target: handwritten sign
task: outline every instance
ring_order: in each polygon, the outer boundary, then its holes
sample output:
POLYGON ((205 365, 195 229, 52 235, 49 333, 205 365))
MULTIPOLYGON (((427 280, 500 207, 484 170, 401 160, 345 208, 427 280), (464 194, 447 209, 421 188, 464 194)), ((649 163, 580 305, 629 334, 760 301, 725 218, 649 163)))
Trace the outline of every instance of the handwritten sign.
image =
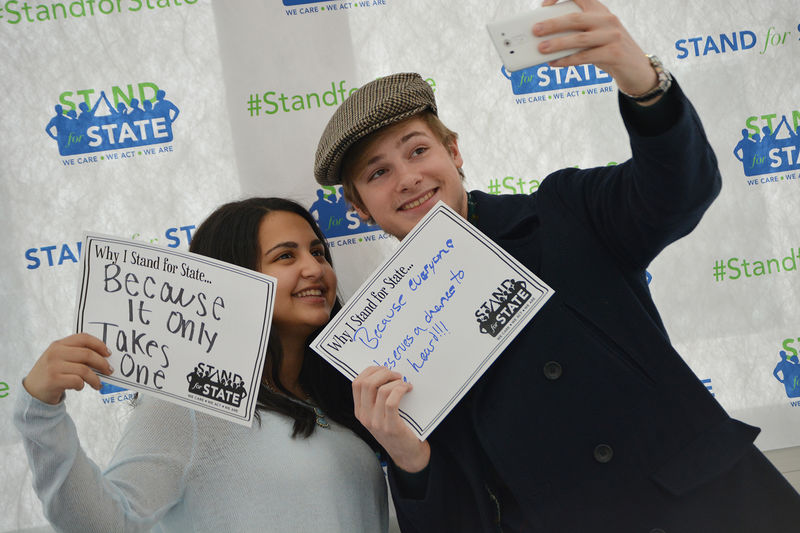
POLYGON ((381 365, 401 373, 414 384, 414 390, 403 398, 400 407, 401 416, 422 440, 428 436, 554 292, 549 287, 515 259, 440 201, 417 225, 402 242, 398 250, 375 271, 313 342, 312 348, 352 380, 367 366, 381 365))
POLYGON ((86 234, 84 238, 83 270, 76 319, 76 331, 89 333, 103 340, 112 352, 109 361, 114 370, 111 376, 99 375, 107 383, 158 395, 163 399, 248 426, 252 423, 265 358, 274 301, 275 279, 257 272, 203 256, 145 243, 96 234, 86 234))

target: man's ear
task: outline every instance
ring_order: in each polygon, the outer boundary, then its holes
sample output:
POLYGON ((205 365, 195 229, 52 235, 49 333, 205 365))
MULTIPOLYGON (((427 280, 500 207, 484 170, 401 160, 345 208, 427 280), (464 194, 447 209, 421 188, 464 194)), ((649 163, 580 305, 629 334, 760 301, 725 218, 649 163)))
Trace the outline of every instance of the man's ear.
POLYGON ((454 163, 457 168, 461 168, 463 165, 463 159, 457 143, 457 139, 453 139, 448 145, 447 147, 453 159, 454 163))
POLYGON ((358 215, 361 220, 365 222, 373 222, 372 218, 368 211, 359 207, 359 206, 354 203, 353 202, 352 206, 354 210, 358 215))

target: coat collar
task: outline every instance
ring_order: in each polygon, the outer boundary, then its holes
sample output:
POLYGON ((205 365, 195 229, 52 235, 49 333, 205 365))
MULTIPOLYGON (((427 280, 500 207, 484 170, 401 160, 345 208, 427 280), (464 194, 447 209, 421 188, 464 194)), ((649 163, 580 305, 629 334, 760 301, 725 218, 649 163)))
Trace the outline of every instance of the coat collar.
POLYGON ((521 223, 528 222, 536 215, 533 205, 532 197, 527 195, 493 195, 476 190, 468 192, 468 203, 469 209, 468 220, 481 231, 494 240, 508 238, 521 223))

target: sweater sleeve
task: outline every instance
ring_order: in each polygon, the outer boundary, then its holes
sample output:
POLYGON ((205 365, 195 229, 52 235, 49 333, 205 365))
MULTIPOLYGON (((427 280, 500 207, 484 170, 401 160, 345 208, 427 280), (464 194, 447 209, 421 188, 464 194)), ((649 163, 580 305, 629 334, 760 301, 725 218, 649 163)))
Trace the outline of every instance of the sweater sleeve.
POLYGON ((45 516, 58 531, 102 532, 117 531, 149 531, 173 505, 182 498, 185 477, 192 463, 193 444, 196 438, 196 426, 192 411, 155 400, 144 400, 134 410, 107 470, 103 472, 84 452, 80 445, 75 425, 67 413, 64 401, 57 405, 46 404, 32 397, 21 387, 14 411, 14 424, 20 431, 33 477, 33 488, 42 502, 45 516))

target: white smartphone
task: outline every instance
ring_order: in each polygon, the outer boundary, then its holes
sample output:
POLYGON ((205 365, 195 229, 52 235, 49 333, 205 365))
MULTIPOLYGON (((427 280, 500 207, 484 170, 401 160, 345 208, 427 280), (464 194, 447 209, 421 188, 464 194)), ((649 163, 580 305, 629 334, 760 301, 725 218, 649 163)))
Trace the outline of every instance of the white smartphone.
POLYGON ((580 50, 579 48, 566 50, 545 54, 540 53, 537 46, 544 40, 559 36, 578 32, 565 32, 549 35, 545 37, 537 37, 533 35, 532 28, 535 23, 571 13, 583 11, 572 0, 568 0, 549 6, 544 6, 520 15, 491 22, 487 24, 487 29, 505 67, 508 71, 512 72, 564 57, 580 50))

